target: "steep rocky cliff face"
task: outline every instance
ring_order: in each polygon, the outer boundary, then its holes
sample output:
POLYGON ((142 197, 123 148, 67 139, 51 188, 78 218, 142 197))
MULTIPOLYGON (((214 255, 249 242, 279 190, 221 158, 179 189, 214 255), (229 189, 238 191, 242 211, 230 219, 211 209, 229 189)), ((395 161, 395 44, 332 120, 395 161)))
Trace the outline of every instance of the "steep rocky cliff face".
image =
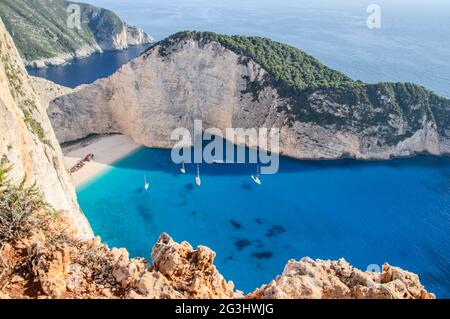
POLYGON ((41 107, 45 110, 48 108, 50 102, 63 95, 65 95, 74 92, 71 88, 59 85, 43 78, 39 77, 30 76, 29 78, 32 86, 38 97, 40 102, 41 107))
POLYGON ((145 146, 171 147, 174 142, 169 140, 172 130, 179 127, 192 128, 194 118, 203 120, 203 127, 232 128, 275 127, 281 129, 280 149, 283 154, 304 159, 333 159, 343 157, 352 157, 360 159, 385 159, 395 156, 408 156, 420 153, 450 154, 450 102, 417 85, 397 83, 366 84, 354 81, 322 65, 318 61, 296 49, 264 39, 239 37, 235 38, 210 34, 185 32, 174 36, 154 46, 141 56, 124 66, 112 76, 78 88, 72 93, 52 101, 48 113, 59 141, 64 142, 81 139, 91 134, 124 133, 145 146), (282 72, 276 70, 286 65, 292 68, 282 72), (265 63, 270 72, 255 60, 265 63), (274 58, 270 50, 280 54, 274 58), (275 58, 275 67, 271 62, 275 58))
POLYGON ((6 32, 3 24, 0 19, 0 154, 3 166, 11 166, 12 170, 9 174, 11 179, 18 183, 24 179, 27 185, 35 183, 44 194, 45 198, 54 208, 67 214, 78 229, 80 234, 86 237, 93 236, 89 225, 80 210, 76 199, 76 195, 69 176, 65 169, 61 151, 45 111, 37 98, 21 59, 10 37, 6 32))
POLYGON ((143 29, 129 25, 121 20, 117 15, 108 10, 85 4, 62 0, 1 0, 0 5, 0 15, 13 38, 25 62, 28 66, 40 68, 45 66, 63 64, 75 58, 84 58, 94 53, 106 50, 119 50, 126 49, 130 45, 138 45, 154 42, 153 38, 145 33, 143 29), (77 13, 75 8, 79 8, 80 23, 79 28, 67 22, 73 22, 77 13))

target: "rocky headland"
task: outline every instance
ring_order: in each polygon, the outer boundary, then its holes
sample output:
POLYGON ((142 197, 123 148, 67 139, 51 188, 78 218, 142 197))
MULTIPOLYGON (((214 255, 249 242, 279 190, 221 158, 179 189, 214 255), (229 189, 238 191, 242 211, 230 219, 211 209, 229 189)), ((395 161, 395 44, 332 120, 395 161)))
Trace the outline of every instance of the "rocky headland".
POLYGON ((0 4, 0 14, 9 32, 12 36, 26 65, 35 68, 43 68, 48 66, 65 64, 75 59, 83 59, 95 53, 113 50, 122 50, 134 45, 140 45, 154 42, 154 39, 141 28, 130 25, 123 21, 113 12, 87 4, 61 0, 3 0, 0 4), (79 21, 75 21, 78 17, 79 10, 79 21))
POLYGON ((301 159, 335 159, 345 157, 361 159, 385 159, 410 156, 422 153, 441 155, 450 153, 450 101, 420 86, 407 83, 390 83, 368 84, 353 80, 341 73, 328 68, 312 57, 297 49, 263 38, 233 37, 201 32, 182 32, 156 44, 139 57, 125 65, 110 77, 76 88, 73 92, 60 97, 50 103, 48 114, 59 142, 78 140, 93 134, 121 133, 131 137, 136 143, 151 147, 172 147, 175 142, 170 140, 171 131, 179 127, 192 128, 194 119, 202 119, 204 129, 215 127, 223 131, 227 128, 277 128, 281 129, 280 150, 282 154, 301 159))

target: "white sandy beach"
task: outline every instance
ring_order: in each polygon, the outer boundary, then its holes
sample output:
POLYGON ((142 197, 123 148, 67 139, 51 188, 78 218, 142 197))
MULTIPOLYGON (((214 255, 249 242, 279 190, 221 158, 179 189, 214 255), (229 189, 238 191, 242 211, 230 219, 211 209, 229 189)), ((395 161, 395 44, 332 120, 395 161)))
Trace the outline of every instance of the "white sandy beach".
POLYGON ((69 169, 75 165, 88 154, 92 153, 95 157, 91 161, 86 163, 80 170, 72 174, 72 178, 75 185, 77 187, 109 168, 113 163, 141 147, 141 145, 134 143, 132 139, 123 135, 112 135, 110 136, 100 137, 99 139, 86 146, 78 148, 65 154, 65 163, 67 168, 69 169))

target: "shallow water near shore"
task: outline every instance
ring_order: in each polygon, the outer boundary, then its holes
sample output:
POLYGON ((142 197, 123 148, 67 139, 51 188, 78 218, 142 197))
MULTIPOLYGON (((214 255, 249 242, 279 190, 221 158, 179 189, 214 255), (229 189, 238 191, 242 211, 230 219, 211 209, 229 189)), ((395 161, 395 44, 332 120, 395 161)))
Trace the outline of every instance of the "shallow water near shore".
POLYGON ((217 253, 215 264, 226 279, 234 282, 237 289, 249 292, 279 275, 290 258, 299 259, 305 256, 323 259, 337 259, 343 257, 354 266, 364 270, 371 264, 389 263, 419 274, 421 281, 427 290, 436 293, 438 297, 450 297, 450 158, 422 157, 382 162, 361 162, 350 160, 328 161, 298 161, 282 157, 279 174, 262 176, 263 185, 257 186, 249 176, 255 172, 255 164, 200 164, 202 187, 195 186, 195 165, 186 165, 187 173, 183 175, 172 161, 168 150, 143 148, 114 164, 111 169, 78 189, 78 199, 96 234, 111 247, 126 247, 133 257, 149 257, 152 247, 162 232, 167 232, 177 241, 189 241, 194 247, 200 244, 208 246, 217 253), (144 174, 150 183, 149 191, 144 190, 144 174))

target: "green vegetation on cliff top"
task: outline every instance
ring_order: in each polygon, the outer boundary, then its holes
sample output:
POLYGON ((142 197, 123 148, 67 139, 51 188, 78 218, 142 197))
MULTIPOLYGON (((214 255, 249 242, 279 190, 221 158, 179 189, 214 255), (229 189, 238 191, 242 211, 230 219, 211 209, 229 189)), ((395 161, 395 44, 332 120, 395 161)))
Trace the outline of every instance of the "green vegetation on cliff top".
POLYGON ((422 127, 424 118, 433 119, 436 123, 439 134, 445 136, 449 135, 450 127, 450 100, 439 96, 422 86, 410 83, 385 83, 369 84, 354 80, 340 72, 329 68, 313 57, 294 47, 261 37, 231 36, 207 32, 185 31, 174 34, 158 43, 160 47, 159 52, 162 56, 169 54, 168 49, 170 45, 189 38, 198 41, 202 44, 213 41, 218 42, 228 49, 247 59, 251 58, 268 72, 269 76, 264 83, 249 83, 244 93, 252 93, 256 100, 259 92, 263 89, 265 84, 269 84, 276 88, 281 97, 288 99, 292 107, 291 113, 297 118, 307 122, 311 121, 323 125, 330 125, 343 126, 356 125, 368 127, 390 122, 390 116, 395 115, 408 120, 409 126, 402 135, 389 138, 390 132, 385 133, 390 143, 394 144, 403 139, 409 137, 415 132, 422 127), (345 115, 319 111, 317 106, 324 102, 310 100, 313 92, 319 92, 322 99, 341 105, 349 107, 349 112, 345 115), (365 121, 357 120, 365 117, 365 121), (379 112, 373 110, 384 110, 379 112))
POLYGON ((120 33, 123 28, 123 23, 119 17, 110 11, 85 4, 76 3, 81 6, 81 29, 70 28, 67 23, 68 14, 67 9, 72 2, 61 0, 0 0, 0 15, 7 29, 11 35, 23 58, 30 61, 42 58, 50 58, 63 53, 72 53, 85 45, 93 45, 105 38, 105 36, 120 33))
POLYGON ((216 41, 237 54, 251 58, 262 66, 265 70, 269 72, 277 86, 289 87, 301 90, 308 88, 331 87, 337 87, 345 84, 354 85, 358 84, 347 76, 324 65, 316 59, 300 50, 291 46, 260 37, 232 36, 218 34, 211 32, 198 32, 184 31, 175 34, 159 43, 166 45, 184 38, 191 37, 199 41, 216 41))

